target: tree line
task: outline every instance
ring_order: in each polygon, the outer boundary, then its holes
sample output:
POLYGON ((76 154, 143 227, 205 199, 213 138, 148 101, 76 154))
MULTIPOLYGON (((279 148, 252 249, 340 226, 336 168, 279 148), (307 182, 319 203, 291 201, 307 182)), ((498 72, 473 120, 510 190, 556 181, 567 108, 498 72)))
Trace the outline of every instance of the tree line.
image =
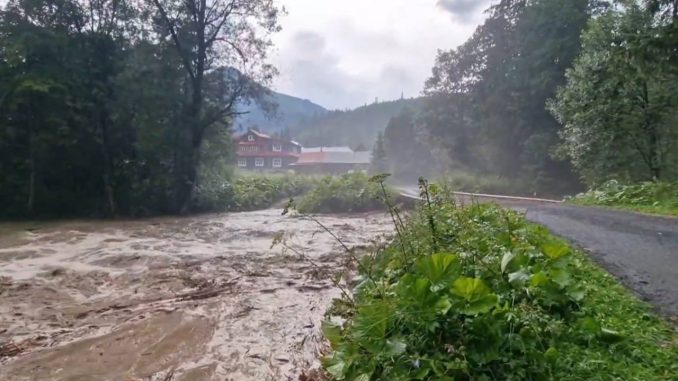
POLYGON ((411 167, 431 167, 425 154, 398 156, 403 143, 414 149, 411 130, 415 130, 418 141, 426 143, 421 149, 434 154, 443 169, 498 175, 520 182, 528 192, 557 194, 575 191, 583 185, 596 186, 612 178, 627 182, 676 179, 678 175, 678 23, 678 0, 623 1, 573 0, 502 0, 488 9, 486 20, 464 44, 452 50, 439 52, 431 76, 425 84, 425 102, 422 111, 394 118, 380 143, 386 156, 393 146, 392 168, 396 171, 411 171, 411 167), (413 120, 409 129, 395 128, 409 118, 413 120))
POLYGON ((196 207, 201 173, 209 173, 215 165, 227 165, 230 146, 230 121, 238 113, 235 104, 257 100, 276 70, 266 63, 271 34, 279 30, 278 17, 281 11, 271 0, 155 0, 138 2, 127 0, 11 0, 0 11, 0 206, 0 215, 7 217, 72 215, 131 215, 187 212, 196 207))

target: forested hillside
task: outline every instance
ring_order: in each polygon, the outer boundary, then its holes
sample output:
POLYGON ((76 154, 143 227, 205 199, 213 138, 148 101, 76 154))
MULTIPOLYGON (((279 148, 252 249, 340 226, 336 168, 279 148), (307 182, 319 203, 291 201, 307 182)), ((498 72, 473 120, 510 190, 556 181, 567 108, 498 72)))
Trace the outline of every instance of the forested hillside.
POLYGON ((238 112, 243 113, 235 118, 234 123, 234 131, 243 131, 249 128, 256 128, 264 132, 275 134, 285 133, 290 127, 306 121, 310 119, 319 117, 327 113, 327 109, 308 100, 272 91, 270 93, 263 96, 260 100, 243 103, 238 105, 238 112))
POLYGON ((309 119, 291 127, 290 131, 292 135, 302 143, 308 145, 345 145, 353 147, 361 145, 371 147, 379 133, 384 131, 391 118, 397 115, 406 107, 416 110, 420 109, 422 102, 421 98, 405 99, 375 103, 352 110, 344 111, 336 110, 314 118, 309 119))

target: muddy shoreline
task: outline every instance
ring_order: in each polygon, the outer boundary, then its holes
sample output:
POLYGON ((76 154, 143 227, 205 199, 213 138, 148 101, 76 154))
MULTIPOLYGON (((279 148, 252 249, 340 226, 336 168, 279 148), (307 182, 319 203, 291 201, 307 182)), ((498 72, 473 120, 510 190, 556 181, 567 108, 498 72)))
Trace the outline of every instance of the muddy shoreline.
MULTIPOLYGON (((48 380, 162 380, 172 371, 175 380, 297 380, 301 371, 318 366, 318 355, 325 345, 319 332, 319 322, 331 299, 339 295, 329 277, 344 269, 346 258, 339 244, 312 221, 281 215, 280 209, 254 212, 130 221, 81 221, 38 224, 34 230, 14 230, 7 224, 1 225, 0 248, 0 379, 9 381, 48 380), (282 235, 293 251, 281 246, 271 247, 275 238, 282 235), (315 264, 301 258, 294 251, 303 251, 315 264)), ((388 217, 379 213, 347 216, 326 216, 319 218, 349 246, 366 246, 383 242, 392 230, 388 217)))

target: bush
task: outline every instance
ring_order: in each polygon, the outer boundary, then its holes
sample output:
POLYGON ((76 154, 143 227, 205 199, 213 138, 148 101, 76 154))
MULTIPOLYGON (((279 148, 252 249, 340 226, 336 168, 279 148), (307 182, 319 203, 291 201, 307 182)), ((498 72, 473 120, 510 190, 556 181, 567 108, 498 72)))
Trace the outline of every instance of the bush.
POLYGON ((582 193, 568 200, 574 203, 586 205, 597 205, 617 207, 634 210, 678 216, 678 182, 647 182, 631 185, 624 185, 615 180, 610 180, 597 189, 582 193))
POLYGON ((325 369, 334 380, 458 380, 668 380, 676 369, 672 362, 678 352, 672 342, 670 329, 606 275, 562 241, 552 236, 545 228, 527 223, 520 214, 491 205, 476 205, 459 209, 453 202, 436 195, 431 205, 423 208, 405 225, 398 226, 398 236, 390 247, 375 256, 363 258, 352 299, 343 298, 335 301, 323 326, 323 331, 334 352, 323 360, 325 369))
POLYGON ((257 175, 254 174, 250 175, 242 175, 237 178, 234 184, 234 199, 229 209, 236 211, 245 211, 269 208, 275 203, 284 199, 304 194, 314 187, 318 180, 317 178, 313 177, 297 175, 257 175))
MULTIPOLYGON (((369 176, 363 173, 353 173, 335 177, 328 176, 321 179, 311 191, 298 202, 297 209, 303 213, 331 213, 354 212, 363 212, 384 209, 383 195, 383 191, 379 182, 371 181, 369 176)), ((393 196, 393 192, 387 190, 390 196, 393 196)))

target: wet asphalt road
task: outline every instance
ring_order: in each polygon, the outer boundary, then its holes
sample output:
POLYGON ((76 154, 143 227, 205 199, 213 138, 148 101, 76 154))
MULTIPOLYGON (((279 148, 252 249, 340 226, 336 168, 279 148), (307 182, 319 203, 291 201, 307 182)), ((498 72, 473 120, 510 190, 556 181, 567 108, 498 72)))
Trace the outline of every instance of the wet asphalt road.
MULTIPOLYGON (((592 207, 587 207, 558 203, 512 200, 503 200, 476 196, 477 201, 492 201, 525 213, 528 220, 544 225, 552 232, 587 252, 596 262, 618 278, 641 298, 651 304, 661 313, 671 318, 678 317, 678 218, 652 216, 629 212, 592 207)), ((405 188, 403 194, 412 197, 417 194, 417 190, 405 188)))
POLYGON ((544 225, 555 234, 568 240, 575 245, 583 249, 597 262, 617 277, 629 288, 664 314, 670 317, 678 316, 678 218, 656 217, 627 212, 562 204, 511 202, 509 206, 518 210, 526 211, 526 217, 531 221, 544 225))

